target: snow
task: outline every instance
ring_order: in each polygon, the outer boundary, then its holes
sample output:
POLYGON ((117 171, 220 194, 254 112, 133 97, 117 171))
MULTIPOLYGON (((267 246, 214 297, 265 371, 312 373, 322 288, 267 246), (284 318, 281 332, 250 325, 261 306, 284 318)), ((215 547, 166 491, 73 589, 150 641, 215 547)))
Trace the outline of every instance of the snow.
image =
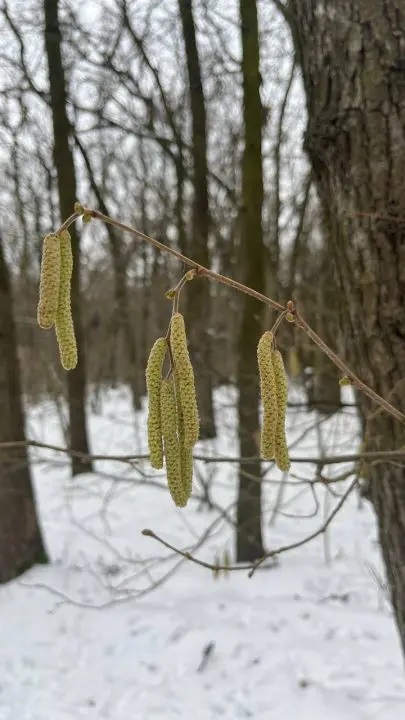
MULTIPOLYGON (((20 579, 0 588, 0 720, 102 720, 197 720, 253 718, 257 720, 375 720, 399 720, 405 716, 405 686, 399 643, 385 591, 374 518, 370 507, 353 494, 336 517, 327 535, 281 556, 277 564, 256 572, 250 580, 244 570, 214 579, 210 571, 189 562, 183 562, 155 540, 140 533, 146 526, 177 547, 192 549, 212 523, 212 533, 195 555, 210 562, 232 548, 232 530, 196 501, 180 512, 173 506, 164 487, 164 474, 152 472, 144 461, 134 467, 99 460, 95 472, 72 480, 63 454, 37 449, 31 450, 40 518, 53 564, 32 569, 20 579)), ((301 478, 313 478, 313 465, 296 464, 282 499, 284 512, 269 524, 279 485, 268 484, 265 497, 266 547, 272 548, 294 541, 317 529, 338 500, 320 489, 318 513, 309 488, 297 484, 301 478)), ((101 454, 142 454, 146 451, 144 410, 134 418, 125 389, 105 392, 90 419, 92 451, 101 454)), ((293 456, 354 452, 358 446, 357 425, 349 409, 340 416, 314 428, 314 414, 290 412, 288 433, 293 456)), ((221 388, 217 396, 220 439, 198 444, 199 455, 236 455, 233 392, 221 388)), ((63 446, 59 419, 52 404, 45 403, 29 411, 28 434, 32 438, 63 446)), ((197 463, 198 477, 213 471, 213 501, 228 509, 235 500, 235 465, 197 463)), ((323 469, 329 477, 335 477, 345 469, 336 464, 323 469)), ((271 469, 268 478, 280 482, 280 474, 271 469)), ((346 484, 332 486, 341 495, 346 484)))

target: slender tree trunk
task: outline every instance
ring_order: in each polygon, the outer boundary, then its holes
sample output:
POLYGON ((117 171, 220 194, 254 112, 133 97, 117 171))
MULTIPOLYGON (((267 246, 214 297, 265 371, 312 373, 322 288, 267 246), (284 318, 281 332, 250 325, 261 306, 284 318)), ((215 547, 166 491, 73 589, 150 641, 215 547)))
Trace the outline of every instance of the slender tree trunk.
MULTIPOLYGON (((208 236, 209 232, 209 215, 207 173, 207 145, 206 112, 193 13, 192 0, 178 0, 185 47, 189 82, 192 123, 192 147, 194 196, 193 200, 192 233, 189 244, 188 254, 204 266, 209 266, 208 236)), ((201 437, 215 437, 215 429, 212 394, 212 364, 211 341, 208 330, 211 321, 210 284, 202 279, 198 279, 187 286, 186 319, 190 345, 190 353, 195 369, 201 424, 201 437)))
MULTIPOLYGON (((117 328, 121 328, 123 335, 127 356, 130 368, 130 375, 129 382, 131 390, 133 407, 136 411, 141 409, 142 386, 139 375, 139 362, 130 312, 128 292, 126 260, 120 236, 112 226, 107 224, 106 229, 109 241, 114 275, 115 315, 117 328)), ((75 140, 84 160, 88 173, 90 184, 97 200, 100 211, 106 215, 110 214, 94 175, 88 154, 77 136, 75 140)))
MULTIPOLYGON (((403 0, 334 0, 289 0, 290 20, 302 67, 309 115, 305 144, 313 166, 341 291, 342 327, 339 350, 349 361, 364 381, 403 410, 405 406, 405 51, 405 8, 403 0)), ((370 494, 378 520, 380 541, 402 646, 405 652, 405 469, 392 464, 380 464, 370 469, 370 494)), ((376 411, 364 397, 361 401, 366 420, 367 450, 399 448, 405 441, 404 427, 390 417, 376 411)))
MULTIPOLYGON (((36 514, 35 503, 29 468, 27 447, 11 451, 0 450, 0 583, 7 582, 37 563, 46 563, 47 559, 36 514)), ((0 240, 0 434, 0 442, 25 441, 23 413, 21 398, 20 379, 15 328, 13 316, 11 283, 0 240)))
MULTIPOLYGON (((67 113, 67 102, 64 70, 61 52, 61 34, 58 15, 58 0, 44 0, 45 22, 45 45, 48 63, 51 106, 54 135, 53 154, 57 175, 60 210, 62 218, 68 217, 73 211, 73 207, 76 200, 76 182, 73 156, 70 144, 71 129, 67 113)), ((86 374, 81 315, 80 280, 80 243, 78 234, 74 225, 71 228, 74 265, 72 280, 72 310, 78 347, 79 362, 76 369, 68 373, 67 377, 70 424, 70 447, 85 453, 89 452, 85 413, 86 374)), ((72 464, 73 475, 90 471, 92 467, 91 462, 83 462, 73 457, 72 464)))
MULTIPOLYGON (((263 178, 262 171, 260 78, 258 24, 256 0, 240 0, 240 11, 242 36, 243 110, 245 134, 245 143, 243 159, 241 234, 242 270, 246 284, 260 292, 264 292, 264 253, 262 237, 263 178)), ((242 315, 238 347, 238 380, 239 398, 238 405, 240 444, 240 456, 245 457, 258 456, 259 418, 259 390, 256 354, 257 345, 262 329, 263 305, 247 295, 242 298, 242 315)), ((261 464, 241 465, 239 472, 239 492, 237 506, 237 524, 236 555, 238 561, 253 561, 263 554, 261 527, 261 464)))

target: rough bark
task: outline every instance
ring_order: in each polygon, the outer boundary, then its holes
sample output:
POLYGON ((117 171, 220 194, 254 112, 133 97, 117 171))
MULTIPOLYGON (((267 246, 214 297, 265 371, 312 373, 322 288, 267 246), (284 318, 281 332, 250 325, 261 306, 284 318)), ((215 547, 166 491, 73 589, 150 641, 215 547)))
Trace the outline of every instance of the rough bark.
MULTIPOLYGON (((70 144, 71 128, 67 113, 67 101, 64 70, 61 51, 61 34, 58 15, 58 0, 44 0, 45 22, 45 45, 48 64, 51 106, 54 136, 53 154, 57 177, 60 211, 63 220, 71 214, 76 200, 76 182, 73 156, 70 144)), ((68 397, 70 428, 70 447, 84 453, 89 453, 85 413, 86 374, 81 315, 80 280, 80 241, 75 226, 71 226, 74 266, 72 280, 72 310, 78 347, 78 367, 67 374, 68 397)), ((92 464, 75 458, 72 461, 73 475, 92 470, 92 464)))
MULTIPOLYGON (((188 255, 206 267, 210 265, 208 248, 209 224, 207 149, 206 111, 194 21, 192 0, 178 0, 186 57, 188 75, 192 124, 192 148, 194 193, 192 215, 192 230, 188 245, 188 255)), ((207 331, 211 320, 210 286, 208 282, 199 279, 187 286, 186 320, 188 331, 191 358, 195 369, 201 424, 201 437, 215 437, 215 428, 212 394, 212 360, 210 335, 207 331)))
MULTIPOLYGON (((309 116, 305 144, 311 160, 324 213, 341 293, 342 327, 339 350, 365 382, 403 410, 405 406, 405 27, 405 8, 402 0, 290 0, 289 14, 302 67, 309 116)), ((405 652, 405 473, 402 467, 381 464, 369 470, 370 494, 378 520, 380 541, 402 646, 405 652)), ((381 412, 366 421, 367 449, 390 449, 403 445, 405 438, 404 427, 381 412)), ((366 416, 376 409, 363 399, 362 409, 366 416)))
MULTIPOLYGON (((260 292, 264 292, 264 253, 262 235, 262 212, 263 194, 260 81, 258 26, 256 0, 240 0, 240 11, 242 43, 244 142, 242 189, 241 238, 242 265, 245 283, 260 292)), ((259 393, 256 354, 257 344, 262 330, 263 306, 249 296, 243 296, 240 332, 238 343, 238 365, 237 378, 239 394, 238 407, 240 442, 240 456, 253 457, 258 455, 259 420, 259 393)), ((253 463, 239 467, 239 491, 237 505, 237 523, 236 556, 238 561, 253 561, 263 554, 261 527, 261 464, 253 463)))
MULTIPOLYGON (((46 563, 47 559, 36 514, 35 503, 31 480, 26 447, 12 451, 0 450, 0 583, 7 582, 37 563, 46 563)), ((0 434, 0 442, 25 441, 16 335, 13 314, 11 283, 0 240, 0 434)))

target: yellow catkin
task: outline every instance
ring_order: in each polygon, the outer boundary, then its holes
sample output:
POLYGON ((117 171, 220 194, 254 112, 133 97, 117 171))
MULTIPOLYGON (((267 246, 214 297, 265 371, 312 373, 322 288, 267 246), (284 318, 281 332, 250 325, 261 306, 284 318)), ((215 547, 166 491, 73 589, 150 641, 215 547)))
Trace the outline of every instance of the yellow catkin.
POLYGON ((55 322, 58 304, 60 277, 61 258, 60 253, 60 240, 58 235, 50 234, 44 238, 43 243, 41 266, 39 296, 39 301, 37 311, 37 320, 40 327, 44 329, 50 329, 55 322))
POLYGON ((151 465, 156 469, 161 469, 163 466, 163 453, 162 438, 161 421, 160 398, 162 369, 167 350, 167 343, 165 338, 158 338, 155 342, 150 352, 146 370, 146 382, 148 397, 148 412, 147 427, 150 458, 151 465))
POLYGON ((261 395, 263 408, 263 419, 261 435, 261 457, 266 460, 274 458, 278 410, 278 405, 275 375, 272 358, 272 348, 273 336, 271 332, 267 331, 262 336, 259 341, 257 349, 258 367, 259 367, 261 395))
POLYGON ((277 404, 277 424, 275 442, 275 459, 278 468, 283 471, 288 471, 290 467, 289 455, 286 441, 285 426, 288 390, 287 385, 287 379, 283 359, 281 354, 278 350, 272 352, 272 359, 276 384, 277 404))
POLYGON ((189 446, 193 445, 198 441, 199 435, 199 417, 195 387, 194 374, 190 359, 187 345, 187 341, 183 316, 179 313, 175 313, 172 317, 170 331, 170 345, 179 386, 181 404, 183 415, 185 443, 189 446))
POLYGON ((181 452, 177 429, 177 411, 174 384, 173 380, 163 380, 161 383, 161 425, 167 476, 169 491, 176 506, 183 507, 186 505, 188 499, 184 487, 181 474, 181 452))
POLYGON ((188 501, 191 495, 192 491, 193 467, 193 454, 192 447, 183 443, 181 446, 181 468, 182 480, 184 491, 188 501))
POLYGON ((177 429, 180 446, 181 462, 181 475, 183 487, 188 500, 190 498, 192 490, 193 468, 193 447, 185 441, 183 412, 181 404, 180 389, 177 375, 175 374, 174 378, 176 399, 177 417, 177 429))
POLYGON ((65 370, 71 370, 76 367, 78 358, 77 353, 77 347, 71 309, 71 280, 73 268, 73 259, 70 234, 66 229, 60 235, 60 243, 61 261, 59 293, 58 306, 56 318, 56 334, 59 348, 61 363, 65 370))

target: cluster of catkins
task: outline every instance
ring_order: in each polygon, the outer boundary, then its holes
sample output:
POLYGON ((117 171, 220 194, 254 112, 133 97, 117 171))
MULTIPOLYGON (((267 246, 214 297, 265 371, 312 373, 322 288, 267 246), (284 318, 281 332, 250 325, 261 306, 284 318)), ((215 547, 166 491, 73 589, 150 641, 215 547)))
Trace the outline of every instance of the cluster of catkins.
POLYGON ((289 471, 290 464, 285 432, 285 425, 287 402, 287 378, 283 360, 281 353, 273 348, 273 335, 270 331, 266 331, 259 340, 257 351, 263 412, 263 419, 261 435, 261 457, 267 460, 274 459, 278 468, 283 471, 289 471))
POLYGON ((77 364, 77 347, 71 310, 71 280, 73 268, 73 261, 70 232, 64 230, 59 233, 50 234, 44 237, 41 267, 39 298, 37 313, 38 324, 41 328, 50 329, 54 324, 60 354, 61 364, 65 370, 70 370, 75 368, 77 364))
POLYGON ((176 311, 171 318, 169 338, 158 338, 151 349, 146 370, 146 379, 149 407, 147 426, 151 465, 156 469, 161 469, 165 460, 168 485, 173 500, 178 507, 184 507, 190 498, 192 487, 193 459, 192 455, 193 447, 199 436, 199 419, 194 380, 194 374, 189 355, 183 316, 176 311), (163 363, 169 350, 171 358, 171 371, 167 380, 162 377, 163 363))

